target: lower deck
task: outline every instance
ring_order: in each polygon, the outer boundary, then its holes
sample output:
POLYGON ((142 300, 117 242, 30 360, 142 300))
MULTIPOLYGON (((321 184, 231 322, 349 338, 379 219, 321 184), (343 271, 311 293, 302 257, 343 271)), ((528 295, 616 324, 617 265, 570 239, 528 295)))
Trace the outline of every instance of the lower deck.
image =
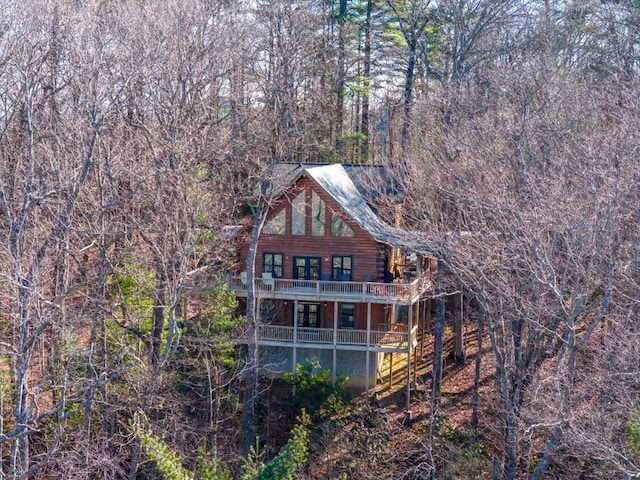
MULTIPOLYGON (((258 345, 285 347, 301 347, 323 349, 384 352, 409 352, 409 346, 416 345, 418 326, 413 326, 410 332, 406 324, 394 324, 383 330, 361 330, 349 329, 304 327, 261 324, 257 330, 258 345)), ((248 336, 245 332, 238 340, 238 343, 248 343, 248 336)))

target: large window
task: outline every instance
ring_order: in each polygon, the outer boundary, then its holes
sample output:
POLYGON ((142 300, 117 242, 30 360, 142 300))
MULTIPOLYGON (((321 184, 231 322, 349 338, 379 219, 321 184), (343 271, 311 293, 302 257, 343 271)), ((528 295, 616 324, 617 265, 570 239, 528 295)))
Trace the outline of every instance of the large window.
POLYGON ((319 195, 314 191, 312 191, 311 211, 312 215, 311 232, 311 236, 325 236, 325 203, 319 195))
POLYGON ((268 234, 281 235, 285 233, 286 223, 286 209, 283 209, 270 220, 266 223, 263 229, 263 233, 268 234))
POLYGON ((305 225, 306 221, 306 217, 305 213, 306 207, 306 201, 305 199, 306 191, 303 190, 300 194, 295 197, 292 202, 292 218, 291 235, 306 235, 306 229, 305 225))
POLYGON ((304 303, 300 302, 298 305, 298 326, 307 327, 319 327, 320 323, 320 304, 312 303, 304 303))
POLYGON ((316 280, 320 279, 321 274, 321 269, 322 257, 294 257, 293 279, 316 280))
POLYGON ((353 231, 344 221, 338 214, 332 211, 331 214, 331 236, 342 237, 350 237, 354 235, 353 231))
POLYGON ((355 328, 355 311, 356 309, 355 304, 340 304, 340 328, 355 328))
POLYGON ((282 278, 283 274, 283 253, 269 253, 265 252, 263 255, 263 273, 271 273, 273 278, 282 278))
POLYGON ((332 256, 332 280, 337 281, 352 281, 352 256, 332 256))

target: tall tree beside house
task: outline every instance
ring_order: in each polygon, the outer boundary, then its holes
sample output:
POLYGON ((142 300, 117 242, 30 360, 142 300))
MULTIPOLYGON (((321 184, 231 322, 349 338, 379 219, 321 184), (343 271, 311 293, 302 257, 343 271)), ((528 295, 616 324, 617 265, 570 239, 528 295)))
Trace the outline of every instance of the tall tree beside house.
MULTIPOLYGON (((144 168, 143 177, 123 206, 128 213, 129 235, 121 245, 122 249, 142 263, 149 280, 151 307, 142 318, 140 337, 146 348, 142 357, 149 365, 141 371, 150 373, 140 380, 142 393, 138 407, 150 413, 156 411, 155 398, 162 396, 171 378, 163 373, 175 357, 187 311, 186 307, 188 290, 195 282, 221 274, 213 269, 224 270, 229 260, 218 256, 224 243, 222 231, 232 202, 215 169, 227 146, 219 140, 227 135, 230 127, 218 109, 223 102, 222 77, 226 61, 221 54, 231 41, 224 26, 217 26, 213 20, 229 13, 222 6, 213 10, 199 1, 163 4, 163 14, 158 16, 158 6, 126 5, 111 12, 114 22, 126 35, 118 40, 129 47, 119 60, 121 69, 130 75, 126 90, 126 115, 121 119, 129 134, 127 150, 144 168)), ((128 475, 133 476, 140 470, 140 446, 137 442, 132 449, 128 475)), ((164 420, 169 425, 181 421, 179 415, 164 420)))
POLYGON ((521 46, 522 32, 527 26, 526 4, 517 0, 496 2, 481 0, 440 2, 435 12, 434 22, 438 25, 437 50, 431 54, 434 58, 426 72, 430 78, 436 79, 443 92, 443 103, 441 109, 441 121, 454 124, 459 116, 473 115, 478 106, 474 102, 475 96, 469 95, 470 91, 484 88, 481 80, 485 66, 509 57, 513 51, 521 46), (467 105, 466 100, 471 100, 467 105))
POLYGON ((366 0, 365 12, 362 23, 363 40, 362 55, 362 99, 359 132, 362 136, 361 143, 360 158, 367 162, 369 158, 370 126, 370 111, 372 59, 371 53, 372 47, 372 28, 373 0, 366 0))
POLYGON ((400 148, 401 146, 400 158, 403 165, 408 165, 410 150, 410 126, 412 122, 412 106, 414 99, 414 82, 416 66, 418 60, 420 45, 427 35, 426 29, 428 24, 433 21, 433 7, 429 1, 419 0, 411 0, 399 2, 388 0, 387 4, 404 40, 406 47, 406 63, 404 79, 403 108, 401 138, 400 148))
MULTIPOLYGON (((545 67, 545 59, 538 59, 536 78, 526 79, 520 69, 532 68, 529 61, 500 70, 500 77, 489 76, 494 94, 484 100, 482 115, 468 117, 455 128, 448 129, 440 150, 425 158, 425 187, 429 190, 435 185, 448 208, 439 211, 426 205, 414 213, 422 216, 425 230, 441 234, 447 263, 465 289, 472 294, 486 320, 486 327, 496 361, 496 391, 499 399, 494 452, 494 479, 513 479, 534 460, 533 478, 541 478, 562 444, 570 444, 571 419, 586 394, 578 360, 595 335, 605 335, 605 319, 615 317, 626 302, 624 293, 636 285, 622 270, 636 268, 638 257, 629 250, 637 237, 638 199, 634 181, 637 171, 635 138, 638 120, 634 97, 638 87, 611 79, 611 85, 596 87, 579 75, 566 76, 545 67), (543 420, 527 407, 533 398, 553 414, 543 420), (532 445, 543 440, 547 448, 533 453, 532 445), (537 386, 550 374, 552 379, 544 391, 537 386), (611 108, 622 103, 630 108, 611 108), (439 168, 430 169, 434 160, 439 168), (584 102, 588 90, 590 102, 584 102)), ((422 191, 415 191, 415 206, 423 198, 422 191)))
MULTIPOLYGON (((166 16, 144 5, 66 5, 36 1, 29 8, 4 10, 4 48, 0 84, 6 101, 0 149, 4 158, 0 186, 4 239, 2 309, 3 330, 12 332, 0 351, 12 371, 13 419, 8 418, 7 392, 3 392, 3 458, 11 458, 10 478, 56 470, 84 476, 100 470, 106 475, 136 475, 136 460, 122 454, 125 441, 120 415, 131 401, 124 394, 150 381, 137 376, 147 358, 156 373, 161 372, 175 348, 186 283, 209 266, 222 264, 216 244, 222 246, 220 216, 230 210, 219 206, 228 197, 213 168, 219 161, 211 152, 224 151, 225 128, 216 129, 220 122, 220 89, 224 61, 214 53, 225 50, 218 43, 228 38, 212 27, 214 11, 199 2, 166 6, 166 16), (114 294, 115 277, 134 282, 137 293, 150 288, 151 310, 113 307, 123 296, 114 294), (56 414, 58 439, 46 436, 33 448, 32 434, 56 414), (108 459, 96 457, 98 451, 111 453, 108 459), (135 276, 121 277, 126 269, 135 276)), ((150 406, 159 397, 140 398, 150 406)))
POLYGON ((52 4, 38 5, 23 10, 7 9, 5 36, 7 48, 3 49, 2 88, 6 104, 0 141, 3 167, 0 171, 0 208, 3 214, 2 243, 3 287, 2 314, 3 329, 11 333, 3 345, 2 356, 8 359, 12 375, 13 402, 12 417, 0 435, 0 443, 8 461, 8 478, 23 478, 34 474, 43 464, 43 455, 55 453, 51 444, 48 452, 31 451, 32 435, 43 421, 82 401, 85 390, 93 387, 91 380, 76 376, 74 351, 64 347, 67 342, 73 342, 74 333, 86 327, 85 319, 72 313, 79 303, 70 301, 74 294, 73 277, 78 268, 74 252, 81 241, 82 217, 92 213, 82 207, 84 196, 91 183, 91 175, 99 158, 100 140, 114 112, 112 98, 117 95, 117 78, 105 70, 98 57, 108 57, 105 45, 97 43, 90 33, 73 24, 74 12, 52 4))

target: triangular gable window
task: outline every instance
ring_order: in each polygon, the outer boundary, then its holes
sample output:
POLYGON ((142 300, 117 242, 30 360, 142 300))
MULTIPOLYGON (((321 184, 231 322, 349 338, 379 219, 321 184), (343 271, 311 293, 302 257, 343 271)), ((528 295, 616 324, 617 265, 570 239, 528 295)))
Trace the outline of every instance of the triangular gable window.
POLYGON ((306 201, 305 197, 307 192, 304 189, 300 194, 295 197, 292 202, 292 216, 291 235, 305 235, 306 233, 305 222, 306 224, 306 201))
POLYGON ((311 205, 312 215, 311 232, 312 236, 325 236, 325 203, 319 195, 314 191, 312 191, 312 200, 311 205))
POLYGON ((286 227, 286 209, 283 209, 264 225, 263 233, 267 234, 278 235, 284 235, 286 227))
POLYGON ((331 236, 340 237, 350 237, 354 235, 354 232, 338 214, 332 211, 331 214, 331 236))

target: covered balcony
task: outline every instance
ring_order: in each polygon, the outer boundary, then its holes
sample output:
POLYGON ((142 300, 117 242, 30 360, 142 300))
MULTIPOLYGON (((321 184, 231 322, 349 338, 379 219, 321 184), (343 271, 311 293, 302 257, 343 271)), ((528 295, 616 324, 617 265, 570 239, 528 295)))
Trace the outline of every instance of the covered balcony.
MULTIPOLYGON (((431 287, 430 277, 421 276, 405 283, 399 282, 387 283, 313 280, 305 280, 272 278, 268 275, 255 279, 255 293, 263 298, 309 301, 329 301, 352 302, 410 305, 419 299, 420 295, 431 287)), ((247 276, 229 277, 229 289, 240 297, 247 297, 247 276)))
MULTIPOLYGON (((412 346, 416 346, 418 326, 413 326, 410 333, 406 324, 396 323, 383 330, 381 325, 377 330, 363 330, 328 328, 322 328, 260 324, 257 332, 258 344, 264 346, 307 347, 314 348, 359 351, 396 352, 409 352, 409 340, 412 346)), ((248 332, 244 330, 239 334, 238 343, 248 343, 248 332)))

